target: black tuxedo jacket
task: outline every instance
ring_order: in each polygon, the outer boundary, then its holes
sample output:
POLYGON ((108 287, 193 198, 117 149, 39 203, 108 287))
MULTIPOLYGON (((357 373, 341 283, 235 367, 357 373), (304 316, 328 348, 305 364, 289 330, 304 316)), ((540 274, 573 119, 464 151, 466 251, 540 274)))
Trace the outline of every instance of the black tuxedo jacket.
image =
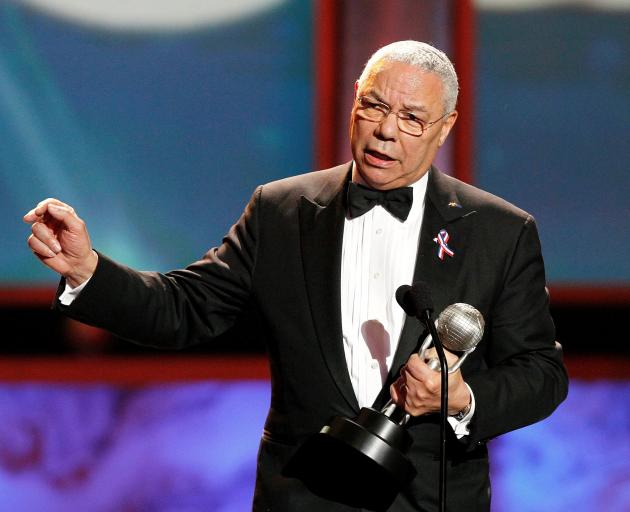
MULTIPOLYGON (((272 380, 272 399, 260 446, 254 510, 292 511, 353 510, 311 494, 297 479, 282 477, 282 468, 304 438, 318 431, 334 415, 354 417, 359 409, 346 366, 342 343, 340 303, 340 264, 345 208, 345 193, 350 173, 349 163, 331 169, 285 179, 257 188, 242 216, 217 248, 210 250, 200 262, 165 275, 131 270, 101 255, 93 278, 69 308, 56 304, 63 312, 83 322, 103 327, 118 335, 145 344, 163 347, 179 347, 212 339, 233 325, 244 310, 254 310, 261 323, 261 334, 267 341, 272 380)), ((538 235, 532 217, 503 200, 430 169, 425 210, 414 278, 429 283, 437 315, 447 305, 461 301, 475 306, 487 321, 483 339, 462 367, 463 377, 472 389, 477 403, 469 437, 449 440, 448 491, 449 510, 489 510, 489 485, 486 440, 547 417, 567 394, 567 378, 554 337, 538 235), (440 259, 434 238, 441 229, 447 229, 454 256, 440 259)), ((436 510, 439 459, 439 417, 431 415, 413 419, 407 427, 414 440, 409 455, 419 474, 392 505, 390 511, 436 510)), ((383 405, 389 397, 388 387, 423 335, 423 327, 415 318, 406 319, 390 374, 375 406, 383 405)))

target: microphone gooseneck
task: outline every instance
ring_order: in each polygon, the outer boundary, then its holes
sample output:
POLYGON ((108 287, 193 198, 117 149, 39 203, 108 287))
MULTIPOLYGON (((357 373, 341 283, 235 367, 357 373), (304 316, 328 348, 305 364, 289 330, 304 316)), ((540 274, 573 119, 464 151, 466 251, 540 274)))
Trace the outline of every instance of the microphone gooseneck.
MULTIPOLYGON (((431 317, 433 308, 430 290, 426 282, 418 281, 408 288, 404 288, 399 297, 397 292, 397 299, 407 314, 418 318, 428 328, 430 335, 426 337, 433 340, 438 358, 441 375, 440 441, 439 501, 439 511, 444 512, 446 500, 446 435, 448 392, 448 367, 442 344, 434 322, 431 317)), ((385 415, 397 418, 403 413, 402 419, 398 420, 400 425, 404 425, 410 420, 410 415, 390 401, 383 411, 385 415)))
MULTIPOLYGON (((480 312, 472 306, 462 303, 453 304, 444 309, 435 323, 430 319, 433 308, 429 286, 420 280, 412 286, 406 285, 399 287, 396 293, 396 299, 407 315, 416 317, 425 324, 429 332, 419 351, 420 358, 424 360, 424 354, 432 341, 438 357, 427 361, 429 368, 441 372, 440 446, 439 511, 444 512, 446 500, 446 431, 448 399, 448 374, 457 370, 483 337, 484 327, 484 319, 480 312), (463 353, 450 369, 447 364, 444 348, 452 352, 463 353)), ((411 417, 390 400, 382 411, 387 416, 404 426, 411 417)))

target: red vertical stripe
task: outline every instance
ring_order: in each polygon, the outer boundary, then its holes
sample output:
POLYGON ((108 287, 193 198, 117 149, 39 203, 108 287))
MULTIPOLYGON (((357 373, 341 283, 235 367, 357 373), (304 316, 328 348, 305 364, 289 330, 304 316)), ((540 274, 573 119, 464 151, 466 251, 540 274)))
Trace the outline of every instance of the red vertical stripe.
POLYGON ((336 162, 335 126, 336 122, 336 98, 337 90, 335 85, 338 75, 338 60, 337 41, 338 14, 337 3, 333 0, 319 0, 314 3, 314 72, 315 78, 314 111, 315 135, 314 160, 317 170, 333 166, 336 162))
POLYGON ((459 115, 453 134, 454 140, 454 173, 457 178, 468 183, 472 183, 474 178, 473 172, 474 150, 474 91, 475 53, 475 22, 474 9, 472 0, 460 0, 453 3, 453 46, 454 64, 458 74, 460 86, 460 90, 457 110, 459 115))

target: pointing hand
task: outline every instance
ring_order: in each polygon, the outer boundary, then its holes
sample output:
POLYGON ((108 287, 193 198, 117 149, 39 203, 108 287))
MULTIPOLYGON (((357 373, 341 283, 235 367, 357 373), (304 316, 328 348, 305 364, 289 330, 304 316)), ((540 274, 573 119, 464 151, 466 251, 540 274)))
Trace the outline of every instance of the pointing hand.
POLYGON ((36 256, 47 266, 65 277, 69 285, 74 288, 90 278, 94 272, 98 261, 98 256, 92 249, 89 235, 84 222, 77 215, 72 207, 56 199, 50 198, 41 202, 24 216, 24 221, 32 225, 32 233, 28 239, 28 245, 36 256))

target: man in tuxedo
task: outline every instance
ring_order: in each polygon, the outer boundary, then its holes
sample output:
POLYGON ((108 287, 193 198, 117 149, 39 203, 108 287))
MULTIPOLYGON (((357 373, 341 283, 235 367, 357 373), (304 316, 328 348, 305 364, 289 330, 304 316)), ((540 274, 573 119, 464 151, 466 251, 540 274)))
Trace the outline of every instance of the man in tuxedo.
POLYGON ((356 85, 350 132, 353 162, 330 169, 289 178, 258 187, 238 222, 231 229, 222 244, 185 269, 162 274, 132 270, 93 250, 85 225, 70 206, 53 198, 41 202, 24 217, 33 227, 28 244, 41 261, 63 276, 54 307, 79 321, 103 327, 124 338, 159 347, 180 347, 212 339, 236 324, 244 311, 253 311, 260 322, 260 334, 267 342, 272 380, 272 399, 259 450, 254 509, 281 511, 356 510, 345 504, 322 497, 282 471, 300 444, 335 416, 354 417, 363 406, 382 407, 390 396, 413 417, 406 427, 414 441, 408 455, 419 474, 391 505, 389 511, 436 510, 438 493, 440 376, 413 352, 424 331, 417 319, 406 317, 394 298, 397 287, 419 280, 427 281, 437 313, 456 301, 471 304, 483 314, 486 324, 485 336, 461 368, 449 377, 448 509, 453 510, 489 510, 490 494, 486 442, 497 435, 532 423, 549 415, 567 394, 567 378, 554 337, 539 241, 533 217, 507 202, 441 173, 431 164, 456 120, 457 76, 446 54, 424 43, 403 40, 380 49, 371 57, 356 85))

